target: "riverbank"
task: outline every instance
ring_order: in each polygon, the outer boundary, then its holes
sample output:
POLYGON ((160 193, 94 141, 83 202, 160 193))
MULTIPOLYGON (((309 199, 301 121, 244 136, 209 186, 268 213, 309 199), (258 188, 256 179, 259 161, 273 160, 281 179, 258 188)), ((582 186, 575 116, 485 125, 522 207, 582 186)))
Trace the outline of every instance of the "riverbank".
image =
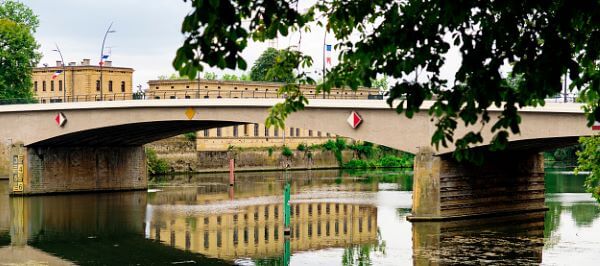
POLYGON ((404 153, 384 147, 375 146, 369 143, 358 142, 347 144, 344 139, 331 140, 321 145, 313 145, 309 146, 301 144, 296 147, 278 146, 255 148, 241 148, 232 146, 226 151, 196 151, 195 142, 183 136, 179 136, 145 145, 150 175, 165 174, 208 173, 228 172, 230 160, 234 160, 236 172, 253 171, 277 171, 283 169, 301 170, 355 168, 359 169, 376 168, 412 168, 412 155, 404 153))

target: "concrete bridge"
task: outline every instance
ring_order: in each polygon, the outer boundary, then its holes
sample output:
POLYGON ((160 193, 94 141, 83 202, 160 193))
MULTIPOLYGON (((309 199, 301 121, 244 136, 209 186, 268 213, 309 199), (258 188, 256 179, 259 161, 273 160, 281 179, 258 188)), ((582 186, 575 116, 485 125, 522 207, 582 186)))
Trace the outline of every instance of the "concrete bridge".
MULTIPOLYGON (((276 99, 183 99, 179 100, 91 102, 0 106, 0 176, 9 175, 12 195, 23 195, 83 191, 146 189, 147 172, 143 144, 191 131, 238 124, 263 123, 270 107, 282 100, 276 99)), ((432 102, 426 102, 422 107, 422 111, 410 119, 400 116, 383 101, 369 100, 326 100, 312 99, 305 110, 292 114, 286 121, 286 126, 316 130, 372 142, 416 154, 413 211, 415 219, 444 219, 495 213, 542 210, 544 206, 543 158, 538 152, 548 149, 575 144, 579 136, 591 135, 594 131, 586 126, 586 120, 579 104, 548 104, 544 107, 521 109, 521 134, 510 137, 511 142, 506 152, 489 155, 483 167, 454 162, 449 155, 455 147, 442 148, 436 151, 430 145, 435 125, 426 112, 432 102), (352 112, 357 112, 363 121, 357 128, 350 127, 347 120, 352 112), (488 207, 492 202, 498 207, 493 210, 488 207)), ((486 142, 492 138, 488 127, 482 130, 486 142)), ((480 129, 461 127, 456 132, 457 137, 469 130, 480 129)), ((490 109, 490 117, 497 117, 501 110, 490 109)))

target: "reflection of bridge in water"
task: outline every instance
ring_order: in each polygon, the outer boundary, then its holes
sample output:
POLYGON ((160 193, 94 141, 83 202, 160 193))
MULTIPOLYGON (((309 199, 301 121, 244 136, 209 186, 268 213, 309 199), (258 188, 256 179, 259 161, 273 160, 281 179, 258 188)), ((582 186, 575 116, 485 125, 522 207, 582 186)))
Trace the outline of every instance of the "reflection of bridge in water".
MULTIPOLYGON (((127 264, 133 262, 141 264, 168 264, 175 261, 193 261, 200 262, 204 265, 226 265, 223 261, 209 258, 175 249, 144 237, 144 226, 143 221, 146 214, 147 191, 134 192, 72 195, 34 197, 28 198, 18 197, 10 198, 5 194, 0 193, 0 217, 9 217, 7 224, 4 218, 0 222, 0 247, 0 262, 21 264, 26 263, 57 265, 88 264, 111 265, 127 264)), ((0 191, 6 191, 6 182, 0 182, 0 191)))

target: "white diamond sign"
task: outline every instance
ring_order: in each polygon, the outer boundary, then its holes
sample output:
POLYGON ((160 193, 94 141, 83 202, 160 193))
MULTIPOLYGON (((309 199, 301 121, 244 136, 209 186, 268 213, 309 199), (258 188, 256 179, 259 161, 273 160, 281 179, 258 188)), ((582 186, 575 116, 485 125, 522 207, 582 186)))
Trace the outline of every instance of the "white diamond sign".
POLYGON ((59 127, 63 127, 67 120, 66 116, 61 112, 57 114, 54 120, 56 120, 55 121, 59 127))
POLYGON ((358 113, 354 111, 352 111, 352 112, 348 118, 347 121, 350 126, 354 129, 355 129, 361 124, 362 120, 362 119, 358 113))

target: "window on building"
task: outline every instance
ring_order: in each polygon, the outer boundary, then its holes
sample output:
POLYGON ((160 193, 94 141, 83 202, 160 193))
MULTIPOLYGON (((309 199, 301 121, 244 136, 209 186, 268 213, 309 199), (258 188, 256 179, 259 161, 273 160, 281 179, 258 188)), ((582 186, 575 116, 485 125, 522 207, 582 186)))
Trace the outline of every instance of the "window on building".
POLYGON ((217 137, 221 137, 222 136, 222 132, 221 128, 217 128, 217 137))
POLYGON ((62 91, 63 89, 63 81, 61 80, 59 80, 58 84, 59 82, 59 86, 57 87, 59 87, 59 91, 62 91))
POLYGON ((159 86, 157 86, 154 88, 158 90, 159 88, 159 86))
POLYGON ((172 95, 171 97, 170 95, 170 99, 176 99, 176 96, 172 95))
POLYGON ((50 81, 50 91, 54 91, 54 81, 50 81))
POLYGON ((300 129, 298 128, 296 128, 296 137, 299 137, 300 135, 300 129))
POLYGON ((276 127, 274 129, 274 137, 278 137, 279 135, 279 129, 280 128, 276 127))
POLYGON ((209 137, 209 131, 210 130, 206 129, 204 131, 204 137, 209 137))
POLYGON ((45 91, 46 91, 46 81, 43 81, 42 84, 42 90, 45 91))
POLYGON ((289 132, 290 137, 294 136, 294 129, 292 126, 290 129, 290 134, 289 132))
POLYGON ((122 81, 121 84, 121 92, 125 92, 125 81, 122 81))
POLYGON ((234 137, 238 137, 238 126, 236 125, 234 126, 233 127, 233 135, 234 137))
POLYGON ((311 137, 313 136, 313 131, 311 130, 308 131, 308 136, 311 137))
POLYGON ((36 80, 34 83, 34 91, 36 91, 37 93, 38 89, 38 83, 36 80))
MULTIPOLYGON (((100 80, 96 80, 96 91, 100 91, 101 85, 100 84, 100 80)), ((158 87, 157 88, 158 90, 158 87)))
POLYGON ((265 136, 268 137, 269 135, 269 128, 265 126, 264 131, 265 129, 265 136))
POLYGON ((249 134, 248 124, 244 124, 243 128, 244 132, 244 135, 246 136, 250 135, 249 134))
POLYGON ((320 131, 318 131, 317 134, 318 137, 321 137, 322 136, 322 132, 320 131))
POLYGON ((331 134, 330 133, 326 133, 327 138, 328 137, 331 137, 331 134))
POLYGON ((258 124, 254 124, 254 136, 257 137, 259 136, 259 126, 258 124))
POLYGON ((108 91, 111 92, 113 91, 113 82, 111 79, 108 83, 108 91))

